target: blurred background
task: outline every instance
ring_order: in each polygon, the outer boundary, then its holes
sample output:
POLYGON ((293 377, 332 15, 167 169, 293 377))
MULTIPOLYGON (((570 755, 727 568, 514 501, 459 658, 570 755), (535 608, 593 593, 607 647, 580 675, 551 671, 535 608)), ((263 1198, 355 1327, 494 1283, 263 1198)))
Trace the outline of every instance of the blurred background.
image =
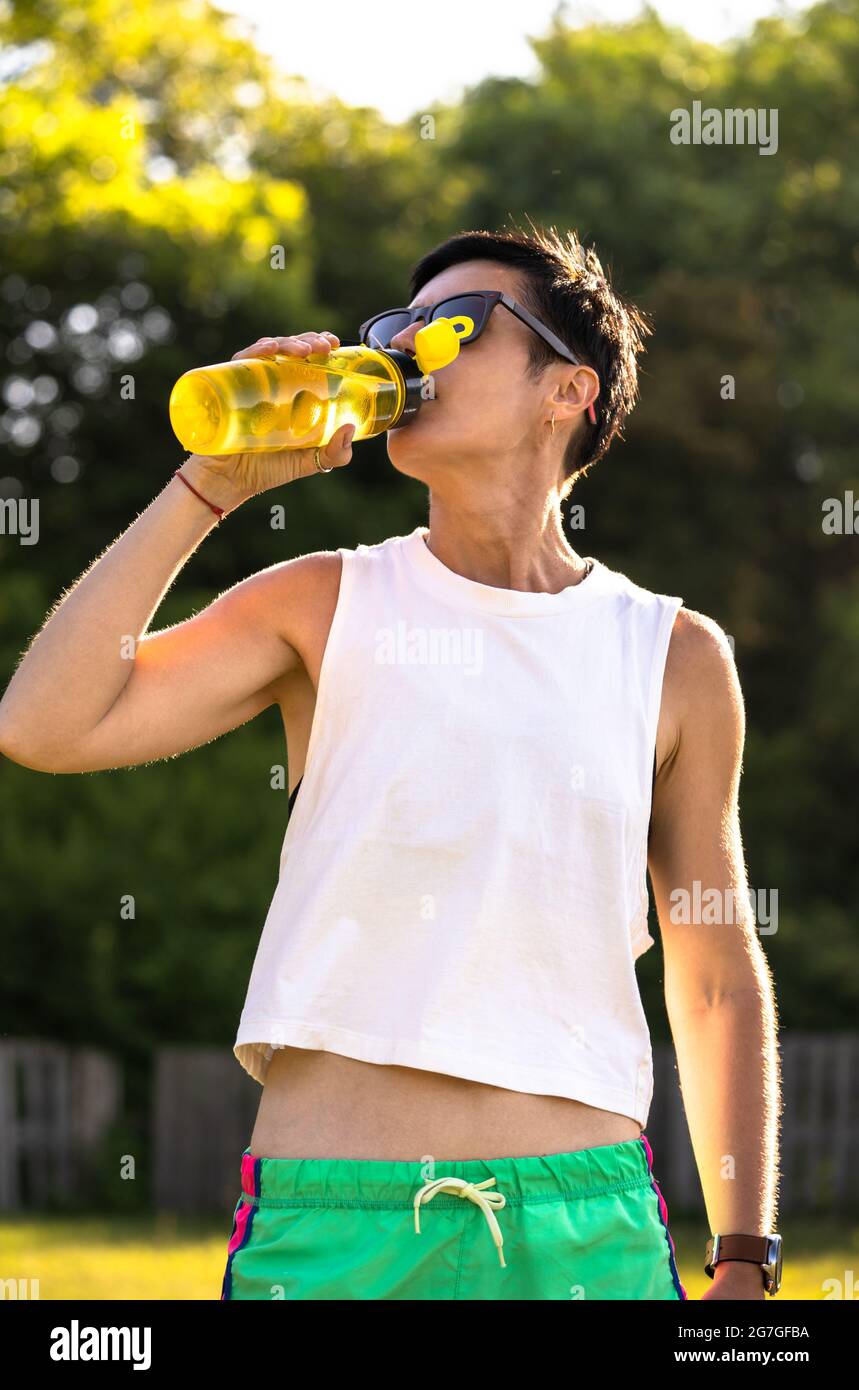
MULTIPOLYGON (((731 637, 747 703, 748 735, 741 808, 751 887, 770 922, 758 921, 777 985, 785 1082, 783 1217, 787 1297, 839 1297, 859 1252, 859 965, 855 791, 859 769, 859 469, 855 444, 859 425, 859 2, 843 0, 802 7, 697 5, 690 33, 681 7, 436 4, 429 16, 415 7, 213 5, 172 0, 2 0, 0 67, 0 681, 4 686, 52 604, 164 486, 184 455, 167 421, 169 389, 183 370, 223 359, 260 336, 325 327, 354 342, 360 320, 408 299, 408 269, 430 247, 455 231, 534 222, 576 228, 655 323, 627 436, 573 491, 586 525, 570 537, 575 547, 715 618, 731 637), (778 148, 671 143, 672 111, 702 107, 777 110, 778 148), (25 499, 39 499, 38 542, 14 530, 25 499)), ((287 792, 271 790, 271 769, 286 758, 276 707, 242 730, 169 763, 81 776, 45 776, 0 760, 2 969, 0 988, 0 1277, 39 1281, 41 1297, 217 1298, 258 1090, 230 1053, 287 820, 287 792)), ((427 519, 426 490, 391 469, 382 438, 357 446, 350 469, 247 504, 203 543, 155 615, 156 629, 187 617, 246 574, 292 555, 399 535, 427 519), (285 504, 286 528, 271 528, 271 500, 285 504)), ((649 1132, 686 1286, 699 1297, 707 1223, 689 1146, 663 1003, 660 947, 638 965, 658 1074, 649 1132)))

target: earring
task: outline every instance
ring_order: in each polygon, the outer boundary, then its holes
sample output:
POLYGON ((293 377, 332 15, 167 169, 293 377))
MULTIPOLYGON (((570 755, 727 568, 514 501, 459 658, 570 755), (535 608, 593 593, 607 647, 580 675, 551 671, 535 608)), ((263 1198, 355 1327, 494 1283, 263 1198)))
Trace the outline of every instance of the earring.
POLYGON ((551 418, 551 431, 554 435, 555 429, 555 415, 553 411, 551 418))

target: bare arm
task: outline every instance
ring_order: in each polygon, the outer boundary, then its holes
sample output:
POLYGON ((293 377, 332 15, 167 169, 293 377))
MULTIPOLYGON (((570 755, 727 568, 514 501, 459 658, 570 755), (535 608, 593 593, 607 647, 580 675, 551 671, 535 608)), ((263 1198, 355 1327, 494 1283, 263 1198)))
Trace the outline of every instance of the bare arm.
MULTIPOLYGON (((738 793, 745 732, 743 701, 731 650, 720 628, 706 618, 680 610, 673 634, 664 687, 675 731, 674 749, 657 773, 649 863, 664 946, 666 1004, 676 1050, 684 1104, 712 1232, 762 1234, 775 1229, 779 1087, 775 1000, 768 966, 759 940, 749 900, 739 820, 738 793)), ((761 1273, 755 1266, 731 1262, 717 1266, 712 1297, 764 1298, 761 1273)))
MULTIPOLYGON (((236 584, 195 617, 160 632, 146 631, 161 600, 190 556, 218 522, 215 514, 178 479, 172 478, 158 496, 62 597, 28 648, 0 702, 0 751, 13 760, 41 772, 79 772, 133 765, 176 754, 198 746, 243 723, 275 701, 274 684, 301 660, 291 639, 300 628, 300 612, 308 580, 327 564, 339 565, 338 557, 310 556, 274 566, 236 584)), ((312 466, 312 449, 279 454, 223 456, 215 460, 193 456, 181 468, 201 494, 229 512, 257 492, 307 474, 312 466)), ((322 454, 327 463, 342 466, 352 455, 344 432, 339 430, 322 454)), ((295 354, 330 346, 318 334, 307 334, 295 354)), ((284 349, 289 340, 268 340, 278 346, 246 349, 238 356, 284 349)))

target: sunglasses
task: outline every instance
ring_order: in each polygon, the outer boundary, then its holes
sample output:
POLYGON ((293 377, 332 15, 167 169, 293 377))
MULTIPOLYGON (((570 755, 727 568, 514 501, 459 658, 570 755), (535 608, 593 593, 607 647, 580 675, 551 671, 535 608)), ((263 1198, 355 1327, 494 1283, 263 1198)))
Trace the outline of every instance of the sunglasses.
MULTIPOLYGON (((474 291, 446 298, 431 305, 397 308, 381 312, 362 323, 359 330, 359 341, 365 345, 382 349, 388 349, 393 338, 418 320, 423 320, 426 325, 440 317, 452 319, 467 318, 473 323, 473 328, 459 336, 461 345, 475 341, 483 331, 494 308, 500 304, 539 336, 563 358, 575 365, 585 365, 558 337, 523 306, 504 293, 497 291, 474 291)), ((596 423, 594 406, 591 402, 587 413, 592 424, 596 423)))

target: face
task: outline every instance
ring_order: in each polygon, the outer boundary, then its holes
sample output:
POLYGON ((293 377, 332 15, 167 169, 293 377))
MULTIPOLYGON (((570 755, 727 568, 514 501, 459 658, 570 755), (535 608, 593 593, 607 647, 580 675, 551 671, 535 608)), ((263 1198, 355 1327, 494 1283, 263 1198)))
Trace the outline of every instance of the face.
MULTIPOLYGON (((432 374, 433 398, 425 399, 412 421, 388 431, 388 455, 400 472, 430 482, 444 468, 474 471, 483 464, 497 474, 506 458, 512 462, 529 456, 548 416, 551 387, 542 377, 535 381, 526 374, 532 331, 501 305, 495 306, 479 339, 462 346, 456 360, 432 374)), ((470 261, 448 268, 426 284, 409 306, 429 305, 452 295, 475 290, 501 290, 521 303, 524 285, 514 269, 489 261, 470 261)), ((392 338, 390 346, 414 356, 414 337, 425 322, 422 318, 392 338)))

